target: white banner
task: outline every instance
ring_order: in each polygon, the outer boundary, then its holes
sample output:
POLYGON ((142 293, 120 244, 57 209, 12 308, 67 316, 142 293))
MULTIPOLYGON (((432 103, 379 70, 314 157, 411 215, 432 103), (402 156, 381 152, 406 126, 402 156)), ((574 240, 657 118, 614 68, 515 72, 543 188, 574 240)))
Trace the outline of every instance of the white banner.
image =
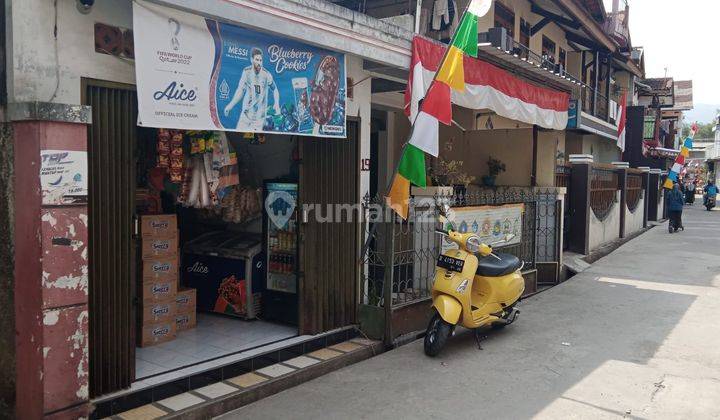
MULTIPOLYGON (((476 233, 482 243, 490 244, 503 239, 506 235, 511 234, 515 235, 509 242, 501 243, 501 247, 518 244, 522 241, 522 216, 524 212, 524 203, 495 206, 479 206, 452 208, 452 221, 456 230, 462 233, 472 232, 476 233)), ((458 246, 444 237, 442 247, 443 253, 458 246)))
POLYGON ((290 134, 344 138, 346 134, 345 118, 346 88, 345 55, 304 44, 296 41, 255 31, 145 2, 135 1, 133 7, 136 71, 139 110, 138 125, 163 128, 290 134))

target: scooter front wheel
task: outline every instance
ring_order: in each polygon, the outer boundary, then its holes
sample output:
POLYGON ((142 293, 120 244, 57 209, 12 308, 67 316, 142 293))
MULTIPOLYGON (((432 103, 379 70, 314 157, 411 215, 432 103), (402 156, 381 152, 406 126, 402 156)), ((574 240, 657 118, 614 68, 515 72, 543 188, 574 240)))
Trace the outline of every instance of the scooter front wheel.
POLYGON ((452 329, 451 325, 442 319, 442 317, 437 313, 435 313, 428 326, 424 341, 424 350, 425 354, 431 357, 437 356, 443 348, 447 341, 452 329))

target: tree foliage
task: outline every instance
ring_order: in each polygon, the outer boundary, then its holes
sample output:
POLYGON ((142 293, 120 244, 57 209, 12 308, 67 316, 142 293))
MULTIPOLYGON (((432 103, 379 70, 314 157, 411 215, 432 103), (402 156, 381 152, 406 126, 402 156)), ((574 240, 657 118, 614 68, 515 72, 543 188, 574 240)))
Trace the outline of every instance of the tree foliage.
MULTIPOLYGON (((715 125, 714 121, 713 123, 702 124, 698 124, 699 131, 696 133, 695 138, 698 139, 710 139, 714 138, 713 128, 715 125)), ((683 124, 682 137, 686 137, 689 135, 691 124, 683 124)))

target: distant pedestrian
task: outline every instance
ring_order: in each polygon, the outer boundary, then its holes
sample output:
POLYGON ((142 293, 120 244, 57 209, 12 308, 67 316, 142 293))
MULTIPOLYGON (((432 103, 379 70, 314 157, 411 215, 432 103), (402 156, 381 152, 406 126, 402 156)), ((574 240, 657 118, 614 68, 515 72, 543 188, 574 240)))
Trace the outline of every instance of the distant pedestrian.
POLYGON ((691 181, 686 184, 685 189, 686 193, 685 191, 686 203, 687 203, 691 205, 694 203, 695 195, 695 190, 696 190, 694 182, 691 181))
POLYGON ((670 233, 676 232, 680 229, 684 230, 682 223, 682 214, 684 203, 684 196, 680 189, 679 183, 675 183, 672 190, 668 194, 666 198, 666 204, 668 209, 669 221, 668 229, 670 233))

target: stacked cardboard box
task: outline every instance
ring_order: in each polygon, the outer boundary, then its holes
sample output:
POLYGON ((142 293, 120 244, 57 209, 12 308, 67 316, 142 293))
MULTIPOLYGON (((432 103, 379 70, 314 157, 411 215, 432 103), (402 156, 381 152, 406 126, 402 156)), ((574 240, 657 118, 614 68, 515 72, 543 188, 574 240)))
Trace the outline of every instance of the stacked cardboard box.
POLYGON ((142 306, 140 323, 141 327, 141 347, 157 344, 175 339, 177 331, 176 322, 177 307, 176 302, 178 287, 178 239, 176 215, 154 215, 141 217, 142 283, 139 289, 142 306))
POLYGON ((182 331, 193 328, 195 327, 197 322, 196 317, 196 289, 185 288, 178 291, 175 302, 176 312, 176 316, 175 318, 177 331, 182 331))

